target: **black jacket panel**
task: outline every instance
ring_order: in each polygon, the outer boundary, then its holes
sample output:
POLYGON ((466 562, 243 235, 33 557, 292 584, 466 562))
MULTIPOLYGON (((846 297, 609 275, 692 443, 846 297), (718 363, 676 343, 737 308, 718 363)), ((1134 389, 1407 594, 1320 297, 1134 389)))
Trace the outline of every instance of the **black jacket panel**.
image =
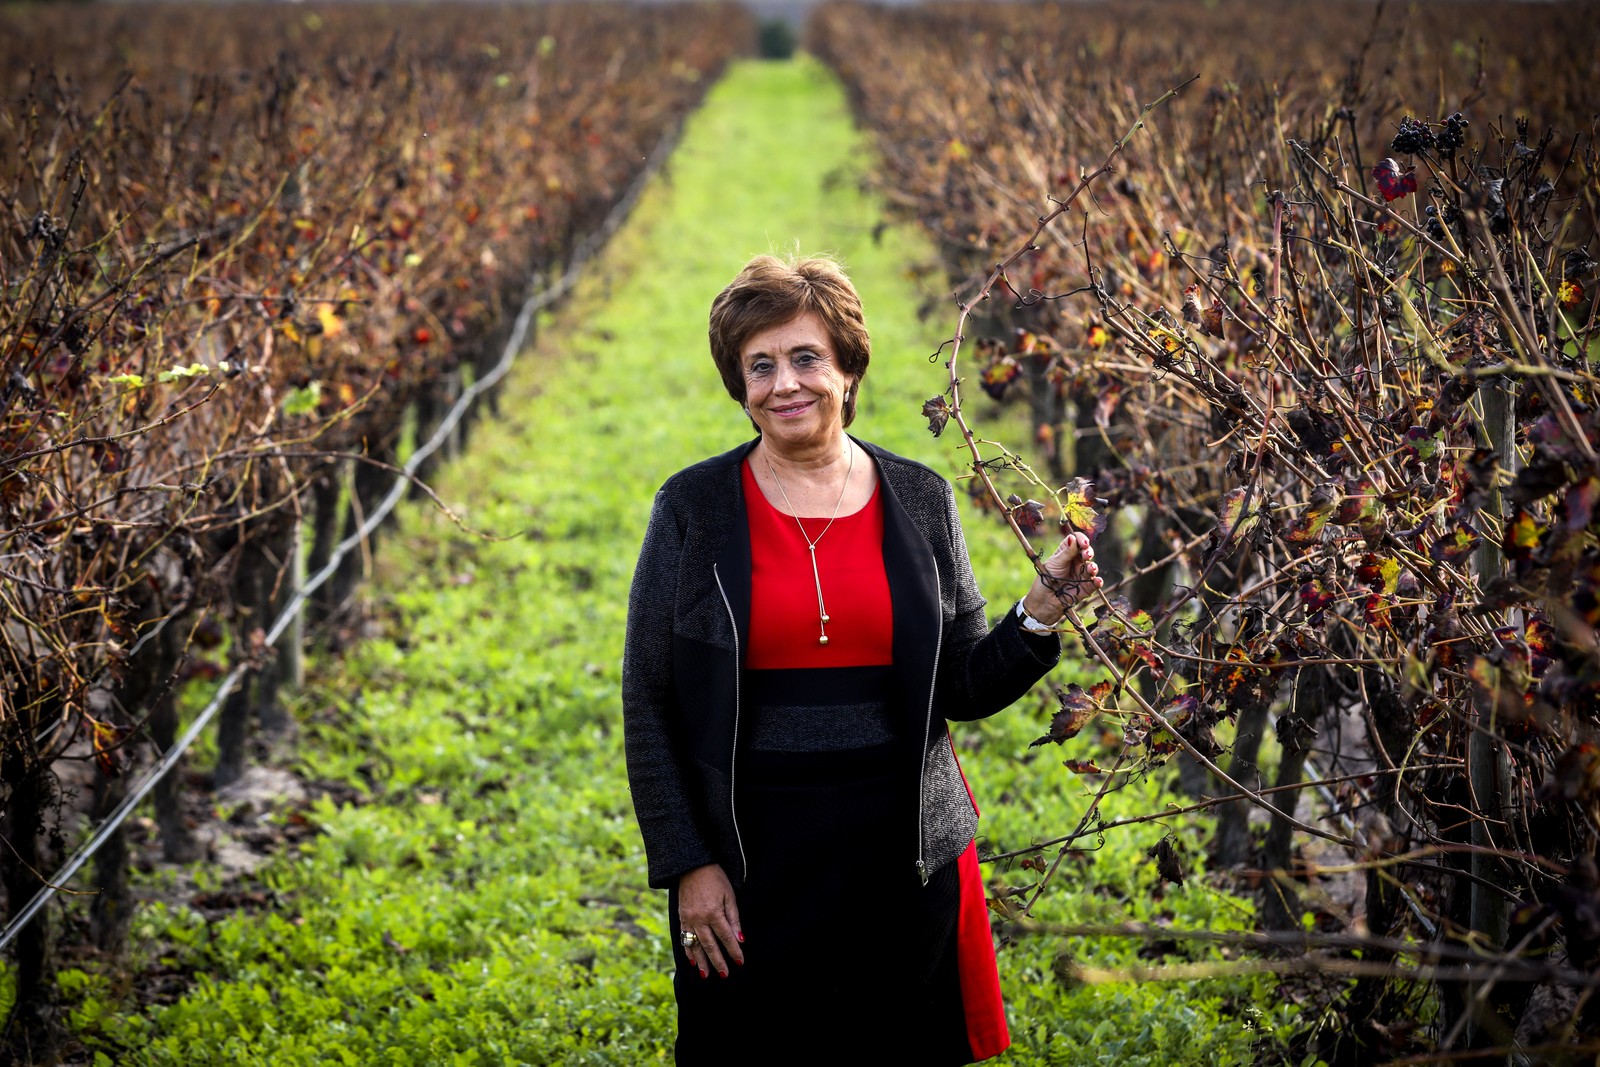
MULTIPOLYGON (((755 440, 674 474, 657 494, 631 589, 623 667, 624 724, 630 786, 647 853, 651 886, 669 888, 681 874, 712 861, 721 863, 736 886, 746 877, 736 809, 741 674, 750 608, 750 549, 740 467, 755 440)), ((940 719, 984 718, 1013 702, 1058 661, 1058 638, 1027 633, 1009 611, 991 631, 971 569, 950 484, 929 468, 860 441, 877 463, 885 518, 884 560, 893 606, 893 654, 912 751, 907 761, 907 789, 920 789, 922 802, 915 850, 907 827, 906 863, 922 860, 930 874, 958 856, 975 834, 976 818, 940 719)))

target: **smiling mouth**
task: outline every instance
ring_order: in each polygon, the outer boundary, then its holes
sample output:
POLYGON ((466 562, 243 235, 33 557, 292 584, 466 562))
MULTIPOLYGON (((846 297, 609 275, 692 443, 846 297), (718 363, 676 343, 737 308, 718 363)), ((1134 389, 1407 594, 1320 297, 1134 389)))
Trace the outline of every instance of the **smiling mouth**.
POLYGON ((795 414, 805 410, 811 406, 813 402, 803 402, 805 403, 792 404, 771 409, 775 415, 786 415, 795 414))

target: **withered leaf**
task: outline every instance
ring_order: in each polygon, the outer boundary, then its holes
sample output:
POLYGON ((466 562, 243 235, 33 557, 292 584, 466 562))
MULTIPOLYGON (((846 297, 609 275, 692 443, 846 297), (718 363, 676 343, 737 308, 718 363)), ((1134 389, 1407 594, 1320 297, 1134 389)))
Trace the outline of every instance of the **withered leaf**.
POLYGON ((1597 500, 1600 500, 1600 478, 1591 476, 1568 488, 1562 503, 1563 525, 1568 533, 1576 533, 1585 529, 1594 521, 1597 500))
POLYGON ((922 408, 922 414, 928 419, 930 431, 936 438, 943 432, 952 414, 950 408, 943 395, 938 395, 925 402, 922 408))
POLYGON ((1199 326, 1202 334, 1220 339, 1224 337, 1223 322, 1225 309, 1220 299, 1213 296, 1209 305, 1203 305, 1200 299, 1199 285, 1190 285, 1184 290, 1183 320, 1199 326))
POLYGON ((1600 793, 1600 746, 1587 742, 1571 745, 1556 760, 1554 766, 1539 787, 1538 794, 1541 800, 1549 801, 1554 800, 1564 801, 1585 800, 1600 793))
POLYGON ((1032 742, 1029 747, 1035 747, 1048 743, 1061 743, 1077 736, 1103 709, 1103 701, 1110 688, 1110 683, 1102 682, 1087 691, 1075 682, 1064 689, 1057 687, 1056 694, 1061 709, 1053 715, 1048 733, 1032 742))
POLYGON ((1031 499, 1024 501, 1015 494, 1011 494, 1008 498, 1012 514, 1017 524, 1024 532, 1031 533, 1037 530, 1042 525, 1044 517, 1044 504, 1031 499))
POLYGON ((1194 324, 1200 324, 1202 312, 1199 296, 1199 287, 1196 283, 1186 286, 1183 293, 1183 317, 1185 321, 1194 324))
POLYGON ((1232 490, 1224 497, 1218 511, 1218 528, 1221 538, 1221 542, 1225 544, 1248 531, 1257 522, 1257 514, 1255 510, 1245 515, 1245 504, 1248 491, 1246 487, 1239 487, 1232 490))
POLYGON ((1185 875, 1179 845, 1174 835, 1168 834, 1147 851, 1147 855, 1156 861, 1158 876, 1163 883, 1183 885, 1185 875))

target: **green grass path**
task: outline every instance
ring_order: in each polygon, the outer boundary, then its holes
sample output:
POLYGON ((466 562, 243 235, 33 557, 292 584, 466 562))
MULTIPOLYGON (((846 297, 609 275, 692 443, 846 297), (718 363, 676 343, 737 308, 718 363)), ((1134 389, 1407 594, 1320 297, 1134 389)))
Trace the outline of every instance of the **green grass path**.
MULTIPOLYGON (((941 386, 941 369, 927 360, 949 322, 917 323, 918 292, 907 268, 934 260, 921 238, 894 229, 872 241, 880 210, 858 191, 871 158, 830 76, 806 62, 735 66, 693 119, 668 170, 509 383, 503 420, 482 430, 437 487, 475 529, 526 535, 488 543, 417 507, 383 546, 373 597, 384 633, 321 671, 301 700, 303 772, 315 778, 377 783, 359 805, 321 804, 308 814, 325 831, 259 876, 277 905, 208 924, 189 908, 148 908, 135 923, 138 951, 203 975, 180 1003, 138 1014, 119 1011, 106 979, 70 974, 79 1031, 117 1062, 176 1064, 618 1064, 669 1062, 673 1016, 662 895, 648 891, 621 758, 619 671, 628 582, 654 489, 675 469, 745 439, 749 425, 720 387, 705 346, 708 303, 752 253, 831 250, 844 259, 864 296, 876 349, 856 428, 863 436, 955 472, 952 441, 931 439, 918 410, 941 386)), ((1000 953, 1017 1046, 1004 1063, 1248 1063, 1253 1027, 1280 1020, 1268 979, 1090 986, 1066 980, 1072 962, 1114 967, 1135 961, 1133 943, 1018 938, 1000 953)), ((957 737, 984 812, 985 845, 1008 848, 1067 829, 1085 802, 1082 783, 1059 766, 1062 753, 1026 749, 1046 717, 1034 699, 957 737)), ((1147 849, 1165 830, 1153 825, 1118 832, 1091 863, 1069 864, 1040 913, 1053 922, 1165 921, 1216 928, 1244 926, 1247 908, 1195 879, 1159 895, 1147 849)), ((991 523, 968 520, 980 581, 998 608, 1024 589, 1025 564, 991 523)), ((1152 789, 1131 789, 1109 805, 1113 814, 1159 807, 1152 789)), ((1009 886, 1031 881, 1031 871, 994 873, 1009 886)), ((1191 846, 1197 831, 1172 824, 1191 846)))

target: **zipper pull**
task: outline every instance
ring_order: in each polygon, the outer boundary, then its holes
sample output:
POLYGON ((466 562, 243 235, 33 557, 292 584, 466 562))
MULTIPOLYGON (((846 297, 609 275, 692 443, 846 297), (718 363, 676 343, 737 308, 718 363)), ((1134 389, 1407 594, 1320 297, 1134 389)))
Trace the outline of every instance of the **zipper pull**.
POLYGON ((928 885, 929 881, 929 877, 925 863, 920 857, 916 862, 916 868, 922 884, 924 886, 928 885))

